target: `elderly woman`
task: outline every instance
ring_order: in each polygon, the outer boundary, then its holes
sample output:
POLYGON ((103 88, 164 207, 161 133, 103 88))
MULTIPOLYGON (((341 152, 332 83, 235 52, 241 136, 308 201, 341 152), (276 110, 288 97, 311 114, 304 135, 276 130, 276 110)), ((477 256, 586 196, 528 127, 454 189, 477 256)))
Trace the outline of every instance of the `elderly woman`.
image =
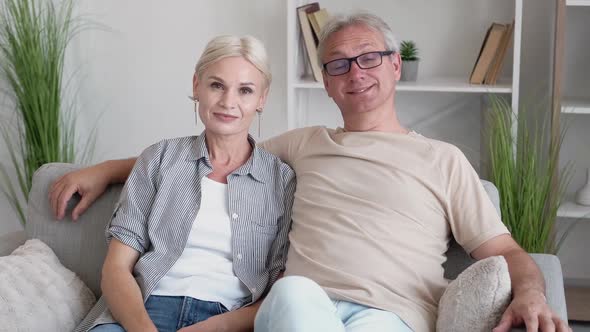
MULTIPOLYGON (((218 331, 251 330, 260 299, 277 279, 285 264, 295 183, 294 172, 275 156, 257 147, 248 133, 251 123, 257 112, 262 112, 271 80, 266 52, 261 42, 251 37, 221 36, 210 41, 197 64, 193 80, 195 110, 206 128, 201 135, 164 140, 147 148, 137 160, 123 190, 107 231, 109 246, 102 273, 103 296, 77 329, 81 331, 218 331)), ((52 188, 53 207, 58 206, 57 198, 64 194, 64 183, 59 181, 52 188)))

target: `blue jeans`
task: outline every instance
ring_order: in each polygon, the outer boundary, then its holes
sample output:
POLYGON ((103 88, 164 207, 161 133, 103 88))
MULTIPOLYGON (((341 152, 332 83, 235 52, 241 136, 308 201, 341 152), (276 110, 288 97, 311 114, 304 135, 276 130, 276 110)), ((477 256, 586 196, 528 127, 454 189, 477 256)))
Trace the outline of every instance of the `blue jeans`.
MULTIPOLYGON (((216 302, 202 301, 190 297, 172 296, 161 296, 153 295, 148 298, 145 304, 146 309, 151 319, 156 326, 159 332, 175 332, 179 329, 205 320, 210 317, 229 311, 221 304, 216 302)), ((114 323, 99 325, 91 329, 92 332, 123 332, 126 330, 119 324, 114 323)))
POLYGON ((281 279, 276 282, 262 304, 255 319, 255 332, 327 332, 413 332, 410 328, 394 313, 344 301, 335 301, 329 298, 322 288, 310 279, 298 276, 290 276, 281 279))

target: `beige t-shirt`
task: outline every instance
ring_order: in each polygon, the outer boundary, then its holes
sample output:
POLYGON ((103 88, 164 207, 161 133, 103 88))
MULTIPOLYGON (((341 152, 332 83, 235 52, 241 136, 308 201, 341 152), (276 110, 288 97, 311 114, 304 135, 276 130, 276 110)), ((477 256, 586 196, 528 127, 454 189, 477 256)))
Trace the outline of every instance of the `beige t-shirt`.
POLYGON ((450 144, 426 138, 416 133, 403 134, 379 132, 348 132, 320 127, 312 127, 294 130, 262 143, 262 147, 280 157, 296 171, 297 186, 293 208, 293 221, 285 275, 298 275, 307 277, 319 283, 332 299, 349 301, 393 312, 399 316, 415 331, 434 331, 438 302, 447 284, 442 265, 451 235, 469 252, 495 236, 508 233, 480 182, 477 174, 459 149, 450 144))

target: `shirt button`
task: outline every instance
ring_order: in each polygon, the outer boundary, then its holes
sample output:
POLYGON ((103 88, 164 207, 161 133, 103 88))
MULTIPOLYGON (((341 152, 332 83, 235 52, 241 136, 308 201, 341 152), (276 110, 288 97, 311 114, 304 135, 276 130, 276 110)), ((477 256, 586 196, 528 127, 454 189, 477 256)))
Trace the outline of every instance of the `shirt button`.
POLYGON ((256 293, 257 289, 256 288, 252 288, 251 291, 252 293, 256 293))
POLYGON ((239 253, 235 256, 240 260, 242 259, 242 255, 239 253))
POLYGON ((238 214, 237 213, 233 213, 232 216, 233 219, 237 219, 238 218, 238 214))

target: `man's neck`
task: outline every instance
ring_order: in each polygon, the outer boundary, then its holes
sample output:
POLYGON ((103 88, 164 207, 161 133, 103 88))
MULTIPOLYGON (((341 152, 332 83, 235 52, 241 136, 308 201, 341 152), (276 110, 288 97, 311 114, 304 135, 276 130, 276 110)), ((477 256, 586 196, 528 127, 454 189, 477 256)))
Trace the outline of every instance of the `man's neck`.
POLYGON ((362 113, 351 113, 344 116, 344 130, 350 132, 364 132, 369 131, 390 132, 407 134, 410 131, 402 126, 397 118, 395 110, 390 109, 382 112, 377 111, 362 113))

